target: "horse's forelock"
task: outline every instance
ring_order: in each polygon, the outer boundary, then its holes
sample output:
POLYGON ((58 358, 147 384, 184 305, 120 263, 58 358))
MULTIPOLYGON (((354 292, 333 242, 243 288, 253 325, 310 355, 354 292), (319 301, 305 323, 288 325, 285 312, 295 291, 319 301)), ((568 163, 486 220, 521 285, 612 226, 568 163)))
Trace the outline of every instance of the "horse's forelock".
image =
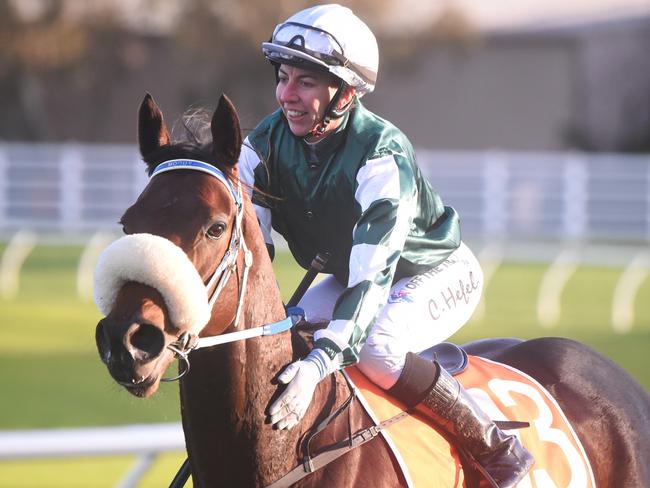
POLYGON ((211 125, 211 120, 212 114, 206 108, 190 108, 173 124, 171 135, 172 143, 187 144, 203 148, 208 147, 212 144, 211 125))
POLYGON ((174 124, 171 131, 170 144, 161 147, 144 158, 150 176, 157 166, 163 162, 174 159, 196 159, 213 165, 228 174, 228 168, 224 168, 214 161, 214 156, 212 149, 211 121, 212 115, 210 111, 204 108, 191 108, 181 115, 174 124))

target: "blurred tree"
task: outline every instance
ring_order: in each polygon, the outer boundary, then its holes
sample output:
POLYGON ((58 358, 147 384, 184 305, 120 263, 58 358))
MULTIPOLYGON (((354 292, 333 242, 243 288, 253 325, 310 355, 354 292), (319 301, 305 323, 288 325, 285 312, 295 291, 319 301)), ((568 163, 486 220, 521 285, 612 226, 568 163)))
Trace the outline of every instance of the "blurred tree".
POLYGON ((7 0, 0 0, 0 103, 3 108, 3 115, 0 119, 0 135, 6 138, 23 137, 30 139, 46 137, 43 105, 45 96, 44 75, 50 72, 70 67, 84 58, 87 48, 87 39, 83 30, 73 23, 66 20, 63 14, 63 0, 53 0, 47 4, 37 19, 31 20, 23 20, 16 9, 14 3, 7 0))
POLYGON ((110 88, 123 73, 127 60, 123 58, 124 51, 120 46, 126 41, 114 11, 109 8, 96 11, 93 17, 78 17, 70 13, 70 2, 55 0, 40 3, 41 7, 37 15, 25 17, 17 7, 18 3, 7 0, 0 0, 0 101, 3 107, 3 114, 0 118, 0 137, 7 139, 34 140, 53 140, 65 138, 94 139, 97 135, 93 130, 110 101, 110 88), (106 95, 91 101, 90 97, 99 93, 106 95), (70 130, 71 123, 75 130, 70 130))
MULTIPOLYGON (((283 0, 272 2, 261 0, 244 0, 237 2, 226 0, 192 0, 187 3, 174 32, 176 63, 180 63, 193 71, 195 76, 184 79, 180 92, 184 105, 191 105, 209 96, 215 101, 220 90, 229 93, 235 100, 243 118, 244 127, 252 128, 260 116, 275 108, 273 85, 274 81, 273 72, 261 55, 260 44, 269 39, 275 26, 297 11, 313 5, 313 1, 301 0, 283 0), (259 89, 266 84, 269 90, 259 89)), ((343 2, 371 25, 394 0, 359 0, 351 2, 343 2)))
MULTIPOLYGON (((164 0, 94 0, 90 2, 75 0, 0 0, 0 140, 133 142, 135 135, 135 109, 145 91, 150 91, 161 103, 170 120, 189 106, 211 106, 223 91, 233 99, 239 110, 244 128, 252 128, 262 116, 275 108, 273 71, 260 53, 260 43, 268 39, 276 25, 298 10, 314 4, 313 0, 186 0, 179 2, 164 0)), ((396 24, 396 17, 405 18, 404 11, 417 0, 342 0, 373 28, 380 44, 380 72, 377 92, 366 101, 372 109, 394 96, 403 76, 420 80, 421 59, 443 56, 462 66, 481 47, 490 43, 475 26, 466 12, 454 0, 440 0, 428 10, 430 19, 417 18, 420 29, 411 28, 407 23, 396 24)), ((626 130, 611 136, 610 150, 648 150, 650 126, 645 96, 640 95, 647 85, 647 63, 640 63, 633 76, 640 88, 630 88, 631 98, 621 101, 609 92, 594 97, 594 105, 607 97, 620 106, 626 130)), ((597 135, 584 120, 578 126, 568 128, 565 137, 567 147, 594 150, 600 147, 597 135)), ((644 55, 631 52, 619 64, 639 59, 644 55)), ((646 43, 640 42, 638 50, 642 51, 646 43)), ((629 70, 611 68, 623 74, 629 70)))
MULTIPOLYGON (((0 102, 3 108, 0 118, 0 138, 12 140, 67 140, 101 141, 130 140, 132 129, 125 130, 121 122, 133 112, 131 107, 145 90, 159 93, 173 112, 190 105, 212 103, 222 91, 230 94, 240 107, 247 125, 252 126, 261 115, 274 108, 273 91, 273 74, 261 56, 259 45, 269 37, 275 25, 293 13, 314 3, 306 0, 282 0, 275 2, 260 0, 189 0, 173 4, 164 0, 135 0, 119 3, 106 0, 83 2, 76 0, 36 0, 22 3, 18 0, 0 0, 0 102), (269 90, 260 90, 260 80, 268 80, 269 90)), ((352 8, 371 25, 394 0, 358 0, 344 3, 352 8)))
POLYGON ((472 21, 464 9, 457 4, 447 1, 442 8, 438 16, 432 20, 430 27, 425 32, 434 40, 453 42, 469 45, 477 41, 480 37, 480 29, 472 21))

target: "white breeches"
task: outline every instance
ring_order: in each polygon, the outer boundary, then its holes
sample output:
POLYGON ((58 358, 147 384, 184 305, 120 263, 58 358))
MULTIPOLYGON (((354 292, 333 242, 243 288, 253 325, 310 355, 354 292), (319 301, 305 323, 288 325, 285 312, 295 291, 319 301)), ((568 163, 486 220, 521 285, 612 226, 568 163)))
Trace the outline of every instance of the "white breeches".
MULTIPOLYGON (((467 246, 461 242, 460 247, 439 265, 419 275, 401 279, 392 286, 388 300, 373 325, 361 351, 358 366, 374 383, 385 389, 392 387, 400 376, 408 352, 419 352, 445 340, 454 334, 468 321, 480 300, 483 284, 483 274, 479 262, 467 246)), ((298 305, 305 310, 307 319, 311 321, 327 321, 331 319, 334 306, 344 287, 332 276, 328 276, 308 290, 298 305)))

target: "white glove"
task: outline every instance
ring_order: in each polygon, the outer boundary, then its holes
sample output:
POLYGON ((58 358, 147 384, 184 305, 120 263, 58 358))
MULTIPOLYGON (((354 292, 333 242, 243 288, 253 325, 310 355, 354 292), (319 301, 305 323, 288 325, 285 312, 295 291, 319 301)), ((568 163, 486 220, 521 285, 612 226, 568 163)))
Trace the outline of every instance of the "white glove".
POLYGON ((283 384, 289 384, 269 408, 270 421, 277 429, 291 429, 302 419, 310 403, 317 384, 331 372, 331 361, 325 352, 320 349, 313 349, 304 360, 297 361, 287 366, 279 376, 278 381, 283 384))

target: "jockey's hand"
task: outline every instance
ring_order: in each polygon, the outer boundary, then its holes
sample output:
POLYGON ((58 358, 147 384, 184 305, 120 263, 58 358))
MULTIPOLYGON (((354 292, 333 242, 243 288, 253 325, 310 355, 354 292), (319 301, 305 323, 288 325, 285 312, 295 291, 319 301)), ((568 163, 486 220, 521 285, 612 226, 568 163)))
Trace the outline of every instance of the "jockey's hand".
POLYGON ((315 349, 303 360, 297 361, 287 366, 279 376, 278 381, 283 384, 287 384, 286 388, 269 408, 270 422, 278 429, 291 429, 302 419, 310 403, 317 384, 330 373, 331 360, 321 349, 315 349))

